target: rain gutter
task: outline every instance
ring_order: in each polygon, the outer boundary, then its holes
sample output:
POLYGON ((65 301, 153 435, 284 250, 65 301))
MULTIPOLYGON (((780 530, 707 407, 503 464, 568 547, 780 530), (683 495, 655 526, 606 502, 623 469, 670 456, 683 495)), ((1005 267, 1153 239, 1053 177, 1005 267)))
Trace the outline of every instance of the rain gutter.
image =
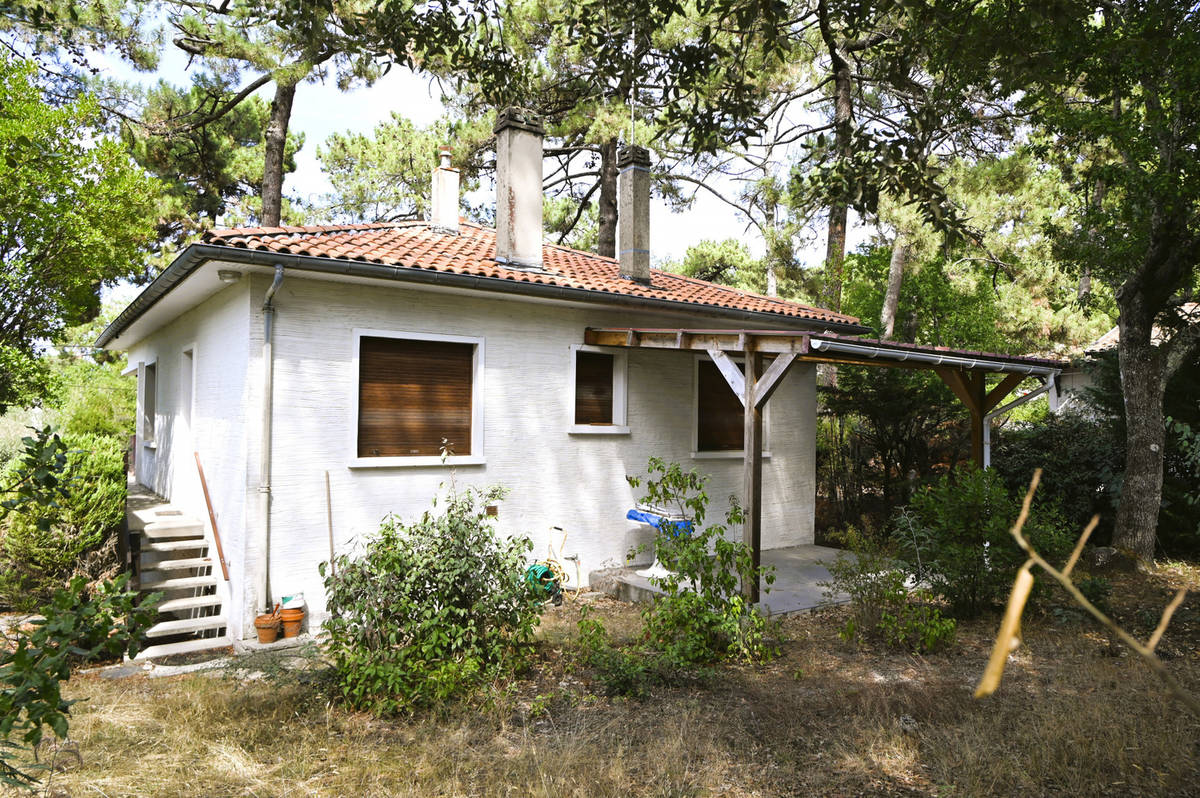
POLYGON ((982 357, 930 353, 897 348, 828 340, 813 337, 810 342, 812 348, 822 352, 842 353, 877 359, 893 360, 899 362, 914 362, 954 368, 972 369, 1046 377, 1052 377, 1061 372, 1061 368, 1033 364, 1025 362, 999 360, 982 357))

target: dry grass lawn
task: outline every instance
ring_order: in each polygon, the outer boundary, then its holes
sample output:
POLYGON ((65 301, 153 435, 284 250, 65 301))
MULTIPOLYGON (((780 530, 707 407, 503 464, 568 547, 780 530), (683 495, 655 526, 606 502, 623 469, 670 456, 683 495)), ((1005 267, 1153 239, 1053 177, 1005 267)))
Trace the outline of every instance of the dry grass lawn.
MULTIPOLYGON (((1188 716, 1140 661, 1113 648, 1098 627, 1061 609, 1030 620, 998 696, 979 703, 970 694, 986 660, 996 619, 965 625, 952 652, 926 658, 849 646, 836 636, 844 611, 828 610, 787 620, 783 657, 763 668, 726 668, 711 682, 657 690, 645 701, 606 698, 593 692, 586 672, 571 669, 569 653, 577 612, 571 605, 548 613, 543 626, 538 670, 490 698, 437 716, 387 721, 348 711, 327 699, 316 672, 293 672, 257 680, 193 675, 163 679, 78 677, 70 683, 70 696, 81 699, 70 728, 83 762, 55 775, 52 785, 70 796, 575 796, 983 796, 1200 795, 1200 718, 1188 716)), ((1200 589, 1200 570, 1175 565, 1150 576, 1116 576, 1115 612, 1144 638, 1175 585, 1200 589)), ((1173 671, 1192 691, 1200 691, 1200 599, 1193 593, 1161 646, 1173 671)), ((594 604, 596 613, 627 634, 636 628, 636 610, 605 599, 594 604)))

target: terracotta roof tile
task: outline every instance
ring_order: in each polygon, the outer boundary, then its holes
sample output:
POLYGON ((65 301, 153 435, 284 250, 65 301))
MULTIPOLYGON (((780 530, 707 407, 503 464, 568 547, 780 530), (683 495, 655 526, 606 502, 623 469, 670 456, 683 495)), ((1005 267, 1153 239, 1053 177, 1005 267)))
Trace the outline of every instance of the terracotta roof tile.
POLYGON ((204 236, 204 243, 233 247, 364 262, 574 288, 608 294, 625 295, 771 314, 790 319, 801 319, 855 325, 857 318, 796 302, 769 297, 654 269, 649 287, 620 277, 617 260, 552 244, 543 245, 543 265, 540 271, 506 267, 495 260, 495 231, 470 223, 463 223, 457 236, 434 231, 426 221, 408 221, 391 223, 213 230, 204 236))

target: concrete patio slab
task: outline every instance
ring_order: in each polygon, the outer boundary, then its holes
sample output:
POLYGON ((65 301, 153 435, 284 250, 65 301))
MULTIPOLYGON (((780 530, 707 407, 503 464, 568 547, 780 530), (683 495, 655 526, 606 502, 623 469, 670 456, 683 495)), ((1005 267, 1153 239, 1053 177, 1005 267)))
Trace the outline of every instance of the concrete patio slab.
MULTIPOLYGON (((831 579, 826 563, 835 561, 841 550, 815 545, 803 545, 762 551, 763 566, 774 566, 776 580, 768 592, 764 592, 760 605, 771 615, 783 615, 810 611, 824 604, 846 602, 849 598, 841 594, 830 602, 819 583, 831 579)), ((660 590, 647 578, 635 573, 644 566, 593 571, 589 576, 591 589, 602 591, 622 600, 637 603, 649 602, 660 590)))

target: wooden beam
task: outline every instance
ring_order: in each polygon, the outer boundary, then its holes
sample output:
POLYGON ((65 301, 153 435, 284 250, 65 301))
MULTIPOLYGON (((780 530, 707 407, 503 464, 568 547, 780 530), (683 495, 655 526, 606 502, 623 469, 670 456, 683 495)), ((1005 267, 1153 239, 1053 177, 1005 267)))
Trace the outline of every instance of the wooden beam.
POLYGON ((751 584, 744 584, 742 588, 747 601, 754 605, 760 598, 760 588, 757 577, 761 562, 762 468, 762 415, 754 400, 756 387, 756 375, 761 371, 762 354, 746 351, 744 363, 744 433, 743 452, 744 456, 743 541, 750 551, 755 577, 751 584))
POLYGON ((757 408, 762 409, 781 383, 783 378, 796 358, 795 354, 780 354, 775 359, 756 382, 756 389, 754 395, 754 402, 757 408))
POLYGON ((969 391, 971 400, 968 404, 971 414, 970 420, 971 426, 971 439, 972 457, 977 467, 981 469, 985 467, 984 438, 984 425, 985 421, 983 407, 986 400, 986 379, 985 374, 968 372, 964 379, 969 391))
POLYGON ((971 390, 966 373, 956 369, 945 367, 934 367, 934 370, 939 376, 972 413, 982 415, 982 402, 977 404, 971 390))
POLYGON ((987 393, 983 409, 985 414, 988 413, 1000 404, 1006 396, 1010 394, 1014 388, 1027 378, 1026 374, 1011 373, 1006 375, 997 386, 987 393))
POLYGON ((723 376, 734 394, 745 403, 747 395, 744 378, 736 363, 722 350, 708 350, 708 354, 723 376))

